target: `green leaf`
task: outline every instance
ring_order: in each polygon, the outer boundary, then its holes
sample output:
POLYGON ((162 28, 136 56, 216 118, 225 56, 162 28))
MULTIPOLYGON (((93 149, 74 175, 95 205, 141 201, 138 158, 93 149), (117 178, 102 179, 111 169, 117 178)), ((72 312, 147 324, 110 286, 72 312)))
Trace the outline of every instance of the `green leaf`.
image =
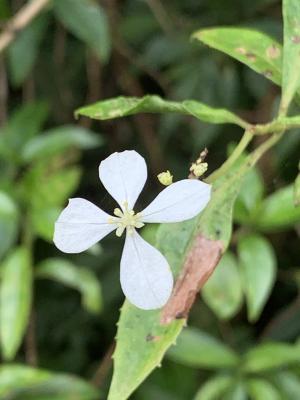
POLYGON ((222 400, 247 400, 247 395, 243 382, 237 381, 235 385, 228 391, 222 400))
POLYGON ((249 321, 256 321, 259 317, 272 289, 275 280, 276 270, 276 258, 272 246, 264 237, 254 234, 241 237, 238 243, 238 252, 240 263, 240 270, 245 292, 248 314, 249 321))
POLYGON ((20 247, 12 252, 4 262, 2 266, 2 271, 1 273, 2 279, 0 287, 0 335, 2 351, 4 359, 9 360, 13 359, 22 341, 27 325, 30 312, 32 297, 32 273, 31 258, 27 249, 20 247))
POLYGON ((227 390, 231 387, 233 380, 234 379, 230 376, 217 375, 211 379, 207 380, 202 386, 199 390, 194 398, 194 400, 217 400, 223 398, 222 396, 224 395, 227 390))
POLYGON ((10 15, 10 11, 9 6, 7 0, 2 0, 0 4, 0 21, 4 21, 8 19, 10 15))
POLYGON ((14 243, 16 241, 18 230, 19 215, 18 211, 17 206, 13 200, 10 196, 4 192, 0 191, 0 260, 7 251, 14 243))
MULTIPOLYGON (((299 172, 296 178, 294 185, 294 203, 295 206, 298 207, 300 206, 300 172, 299 172)), ((299 165, 300 167, 300 164, 299 165)))
POLYGON ((279 231, 293 226, 300 222, 300 207, 296 207, 294 203, 294 189, 292 184, 286 187, 276 191, 264 200, 253 217, 253 223, 257 229, 265 232, 274 231, 279 231))
POLYGON ((247 380, 247 390, 250 396, 251 400, 280 400, 282 399, 279 392, 278 391, 273 385, 266 380, 261 378, 252 378, 247 380))
POLYGON ((270 343, 262 344, 249 351, 245 356, 243 367, 243 370, 250 373, 258 373, 270 370, 287 366, 294 363, 299 363, 299 351, 296 346, 288 344, 282 343, 270 343))
POLYGON ((155 311, 143 311, 133 306, 126 300, 121 310, 121 315, 118 324, 117 343, 117 347, 113 356, 115 365, 113 379, 109 393, 108 400, 126 400, 130 395, 141 383, 149 373, 153 369, 160 364, 164 353, 175 339, 184 325, 184 321, 180 320, 176 321, 169 326, 161 325, 159 321, 159 312, 155 311))
MULTIPOLYGON (((125 302, 122 308, 118 324, 117 345, 114 355, 114 372, 109 394, 108 400, 126 400, 153 369, 159 365, 167 349, 173 344, 185 324, 185 318, 175 320, 167 325, 160 323, 161 314, 159 310, 145 312, 125 302)), ((205 210, 197 217, 192 220, 181 223, 160 225, 157 236, 157 248, 166 256, 173 272, 177 277, 183 267, 186 256, 192 247, 197 243, 197 239, 202 236, 210 240, 217 252, 221 251, 219 246, 227 247, 231 237, 232 213, 233 205, 239 190, 241 181, 245 173, 249 171, 249 163, 245 162, 235 173, 231 172, 214 182, 212 198, 205 210)))
POLYGON ((216 314, 220 319, 228 319, 234 316, 241 307, 243 299, 243 293, 241 281, 237 263, 234 255, 228 251, 223 256, 216 269, 213 274, 202 289, 202 294, 203 298, 207 304, 216 314))
POLYGON ((0 155, 11 161, 18 163, 21 161, 21 153, 25 144, 39 132, 48 115, 48 107, 46 103, 42 102, 36 102, 34 103, 30 103, 16 110, 11 117, 1 133, 0 140, 0 155))
POLYGON ((4 365, 0 366, 0 393, 1 399, 28 400, 98 400, 100 396, 98 390, 88 383, 83 380, 71 375, 54 373, 41 369, 37 369, 22 365, 14 364, 4 365))
POLYGON ((71 148, 90 149, 100 146, 104 143, 102 136, 82 127, 70 125, 66 125, 45 132, 39 136, 30 140, 25 146, 22 152, 22 157, 25 162, 30 162, 52 157, 58 154, 60 154, 71 148))
POLYGON ((47 161, 41 162, 32 166, 26 173, 20 183, 19 192, 20 197, 29 211, 29 217, 33 227, 34 233, 47 241, 52 242, 54 228, 54 224, 62 208, 70 196, 75 190, 80 182, 81 170, 76 167, 71 167, 56 171, 51 171, 51 166, 47 161))
POLYGON ((300 384, 299 377, 295 374, 294 373, 285 371, 286 372, 281 372, 275 375, 274 380, 277 385, 282 393, 283 399, 295 400, 299 400, 300 396, 300 384))
POLYGON ((102 101, 81 108, 76 110, 75 114, 78 118, 79 115, 101 120, 113 119, 141 113, 176 113, 195 116, 194 117, 203 121, 217 124, 226 123, 236 124, 244 128, 247 128, 247 123, 237 116, 229 111, 224 109, 219 109, 210 107, 202 103, 192 100, 188 100, 181 102, 169 101, 165 100, 158 96, 154 95, 148 95, 140 98, 136 97, 120 97, 102 101))
POLYGON ((30 213, 30 218, 34 232, 41 238, 51 243, 53 242, 54 228, 55 223, 58 218, 61 211, 61 207, 50 207, 48 208, 33 208, 30 213))
POLYGON ((51 172, 51 168, 45 163, 40 163, 40 164, 33 166, 25 175, 22 182, 22 191, 23 199, 31 209, 37 210, 41 210, 50 208, 63 206, 69 197, 74 191, 79 183, 81 171, 78 167, 70 167, 57 171, 51 172))
POLYGON ((281 85, 282 55, 282 46, 272 38, 265 34, 252 29, 233 27, 219 27, 200 30, 194 33, 192 37, 215 49, 223 52, 243 63, 255 71, 263 75, 275 83, 281 85))
POLYGON ((79 267, 61 258, 52 258, 42 261, 37 268, 37 278, 43 278, 52 279, 77 290, 81 293, 83 306, 91 313, 98 313, 101 311, 102 303, 101 287, 97 277, 92 271, 84 267, 79 267))
POLYGON ((298 0, 283 0, 284 37, 282 77, 282 88, 281 111, 285 114, 294 96, 300 85, 300 4, 298 0))
POLYGON ((48 24, 48 15, 42 15, 34 19, 23 31, 22 29, 8 49, 8 57, 10 77, 12 83, 15 87, 19 87, 26 79, 32 70, 36 60, 41 42, 48 24))
POLYGON ((213 337, 201 331, 194 328, 188 328, 183 330, 178 339, 176 345, 171 347, 168 352, 168 357, 175 361, 188 366, 213 369, 224 368, 235 368, 239 362, 239 357, 229 348, 213 337))
POLYGON ((252 213, 259 205, 262 200, 264 191, 264 184, 261 176, 257 168, 253 168, 245 177, 242 184, 240 191, 235 204, 234 211, 234 220, 242 224, 247 223, 251 217, 252 213))
POLYGON ((103 8, 98 4, 89 0, 54 0, 54 10, 58 18, 63 24, 69 30, 78 38, 87 44, 92 49, 102 62, 107 62, 110 54, 111 46, 108 21, 107 17, 103 8))

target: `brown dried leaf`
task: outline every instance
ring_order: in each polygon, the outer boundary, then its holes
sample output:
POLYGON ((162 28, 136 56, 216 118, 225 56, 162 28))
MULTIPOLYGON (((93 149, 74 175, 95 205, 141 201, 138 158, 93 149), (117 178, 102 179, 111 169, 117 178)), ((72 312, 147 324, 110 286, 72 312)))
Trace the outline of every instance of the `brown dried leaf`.
POLYGON ((177 280, 171 296, 168 302, 162 311, 160 322, 163 324, 168 324, 176 319, 187 318, 189 311, 195 300, 197 294, 211 275, 218 263, 224 250, 222 241, 209 240, 200 234, 194 240, 193 245, 188 253, 181 273, 177 280))

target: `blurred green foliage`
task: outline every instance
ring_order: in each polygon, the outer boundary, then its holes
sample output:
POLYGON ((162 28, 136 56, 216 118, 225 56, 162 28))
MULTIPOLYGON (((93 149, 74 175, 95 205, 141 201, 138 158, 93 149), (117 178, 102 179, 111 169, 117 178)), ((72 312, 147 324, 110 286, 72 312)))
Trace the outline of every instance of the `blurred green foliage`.
MULTIPOLYGON (((0 368, 0 399, 59 400, 107 398, 111 380, 113 344, 118 320, 117 346, 114 357, 115 369, 109 400, 165 400, 270 400, 298 400, 300 396, 300 365, 299 236, 300 232, 299 179, 300 132, 299 127, 299 5, 297 0, 226 1, 196 0, 181 1, 139 0, 50 0, 41 11, 25 28, 18 31, 0 59, 0 338, 2 361, 0 368), (181 224, 146 227, 142 233, 164 253, 177 277, 197 232, 222 243, 225 254, 195 302, 186 329, 183 318, 167 326, 160 325, 160 313, 140 311, 126 302, 120 310, 123 299, 119 283, 120 244, 111 236, 81 255, 63 255, 52 244, 54 222, 70 196, 86 197, 104 208, 111 208, 112 203, 99 184, 96 172, 99 162, 111 152, 131 148, 137 149, 147 160, 151 177, 140 207, 160 189, 155 174, 169 168, 177 180, 187 176, 191 162, 195 161, 204 147, 208 147, 208 178, 213 183, 214 194, 209 206, 197 219, 181 224), (257 163, 256 155, 266 135, 256 135, 247 149, 227 168, 215 170, 237 153, 243 128, 272 121, 279 108, 280 116, 268 133, 285 131, 281 140, 257 163), (148 374, 162 362, 162 366, 142 383, 148 374), (289 106, 294 119, 285 117, 289 106)), ((10 26, 7 22, 28 3, 24 0, 1 0, 0 5, 1 36, 10 26)))

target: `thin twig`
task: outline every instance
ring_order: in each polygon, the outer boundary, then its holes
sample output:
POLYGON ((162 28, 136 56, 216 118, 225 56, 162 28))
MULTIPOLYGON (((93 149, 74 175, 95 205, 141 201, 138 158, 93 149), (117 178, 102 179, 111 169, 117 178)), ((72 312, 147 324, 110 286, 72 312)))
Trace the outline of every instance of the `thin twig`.
POLYGON ((2 56, 0 54, 0 125, 2 125, 6 122, 7 116, 7 100, 8 90, 7 77, 5 64, 2 56))
POLYGON ((25 344, 26 362, 31 366, 36 367, 38 363, 38 356, 36 344, 36 336, 35 317, 35 313, 32 309, 25 339, 25 344))
POLYGON ((112 356, 114 352, 115 346, 115 342, 113 342, 108 349, 101 361, 99 366, 96 371, 92 379, 92 383, 97 387, 101 387, 105 379, 105 378, 109 371, 111 367, 112 363, 112 356))
POLYGON ((4 51, 15 38, 19 31, 25 28, 45 7, 49 4, 50 0, 34 0, 29 2, 23 7, 21 9, 6 25, 5 29, 3 31, 0 36, 0 53, 4 51))
POLYGON ((167 34, 172 34, 174 31, 173 27, 168 14, 163 5, 159 0, 146 0, 146 2, 151 10, 157 21, 161 27, 163 31, 167 34))
MULTIPOLYGON (((87 94, 85 103, 88 104, 93 103, 97 101, 101 98, 102 84, 102 65, 99 59, 91 52, 87 50, 86 61, 87 83, 88 83, 87 94)), ((91 128, 93 120, 89 118, 85 118, 80 121, 81 125, 87 128, 91 128)))
MULTIPOLYGON (((156 174, 164 169, 164 160, 157 134, 153 126, 153 118, 149 115, 136 115, 132 117, 138 132, 149 155, 151 169, 156 174)), ((127 95, 140 97, 144 95, 144 92, 142 86, 138 80, 133 78, 129 71, 127 63, 128 62, 117 49, 114 60, 114 66, 116 69, 116 76, 118 77, 118 81, 123 90, 127 95)), ((108 16, 110 20, 110 24, 112 32, 113 43, 122 43, 118 29, 119 23, 119 16, 117 4, 116 0, 106 0, 105 4, 108 16)))

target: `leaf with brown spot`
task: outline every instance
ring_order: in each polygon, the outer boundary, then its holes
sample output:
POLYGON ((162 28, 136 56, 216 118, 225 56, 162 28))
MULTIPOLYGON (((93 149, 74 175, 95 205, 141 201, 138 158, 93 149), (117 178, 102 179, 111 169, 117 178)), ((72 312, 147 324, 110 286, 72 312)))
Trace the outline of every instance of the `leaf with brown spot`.
POLYGON ((243 63, 255 71, 264 75, 275 83, 281 85, 281 79, 282 61, 281 52, 282 46, 272 38, 265 34, 255 30, 251 29, 236 27, 219 27, 201 30, 194 33, 192 37, 215 49, 223 52, 243 63))
POLYGON ((132 306, 126 300, 122 308, 118 325, 117 344, 114 356, 114 372, 109 394, 108 400, 126 400, 141 383, 161 361, 168 348, 173 344, 186 323, 187 314, 195 299, 196 295, 216 266, 222 253, 226 248, 230 240, 232 225, 232 212, 235 199, 239 190, 242 179, 252 165, 246 160, 238 169, 223 176, 214 182, 212 198, 205 210, 197 217, 189 221, 173 224, 162 224, 158 230, 156 245, 168 260, 174 274, 178 279, 171 297, 164 310, 145 311, 132 306), (159 336, 159 340, 150 340, 159 336))
POLYGON ((194 240, 191 248, 187 256, 182 270, 177 280, 170 299, 162 311, 161 320, 161 324, 168 324, 175 318, 187 318, 191 307, 192 306, 199 291, 211 275, 219 261, 223 252, 223 243, 219 241, 210 240, 199 234, 194 240))

